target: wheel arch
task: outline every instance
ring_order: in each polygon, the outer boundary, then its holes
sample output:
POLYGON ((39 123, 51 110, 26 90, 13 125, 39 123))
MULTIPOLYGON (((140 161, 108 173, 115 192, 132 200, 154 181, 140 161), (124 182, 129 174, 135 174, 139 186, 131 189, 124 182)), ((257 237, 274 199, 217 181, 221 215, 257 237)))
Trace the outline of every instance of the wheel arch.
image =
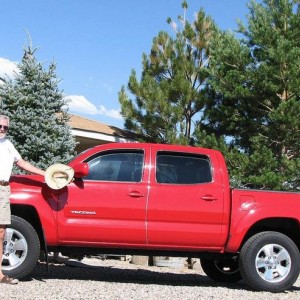
POLYGON ((259 221, 252 225, 247 232, 244 237, 239 248, 239 250, 240 250, 247 240, 257 233, 265 231, 272 231, 281 233, 289 237, 297 246, 300 252, 300 229, 298 220, 291 218, 278 217, 274 217, 272 218, 267 218, 259 221))
POLYGON ((45 239, 44 234, 42 228, 43 228, 41 223, 40 218, 38 213, 34 207, 29 205, 13 205, 12 203, 11 208, 11 214, 15 216, 19 217, 27 221, 36 231, 40 241, 41 249, 41 250, 45 250, 45 239))

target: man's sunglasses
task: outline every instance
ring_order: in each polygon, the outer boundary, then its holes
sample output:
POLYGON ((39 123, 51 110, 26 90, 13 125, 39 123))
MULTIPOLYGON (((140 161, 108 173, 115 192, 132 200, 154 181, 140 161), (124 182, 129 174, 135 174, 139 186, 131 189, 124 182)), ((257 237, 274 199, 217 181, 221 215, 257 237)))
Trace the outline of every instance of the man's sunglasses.
POLYGON ((8 131, 8 129, 9 127, 4 125, 0 125, 0 129, 4 128, 3 129, 4 131, 8 131))

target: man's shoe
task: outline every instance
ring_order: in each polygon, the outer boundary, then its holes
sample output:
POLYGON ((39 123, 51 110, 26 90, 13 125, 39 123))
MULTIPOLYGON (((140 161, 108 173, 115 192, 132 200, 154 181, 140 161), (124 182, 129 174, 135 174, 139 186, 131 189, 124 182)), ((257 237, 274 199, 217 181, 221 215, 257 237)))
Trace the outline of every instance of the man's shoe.
POLYGON ((9 277, 5 275, 4 276, 0 281, 0 283, 10 284, 15 285, 13 284, 18 284, 19 280, 18 282, 18 279, 14 279, 9 277))

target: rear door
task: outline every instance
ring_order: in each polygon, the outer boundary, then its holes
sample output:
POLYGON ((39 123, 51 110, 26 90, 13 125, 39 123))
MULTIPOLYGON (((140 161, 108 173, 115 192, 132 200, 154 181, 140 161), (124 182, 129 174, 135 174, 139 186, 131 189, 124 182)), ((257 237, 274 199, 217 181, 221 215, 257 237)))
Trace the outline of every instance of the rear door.
POLYGON ((147 218, 148 224, 148 243, 167 246, 209 248, 214 247, 218 248, 225 242, 220 240, 222 236, 223 212, 223 204, 224 200, 223 187, 214 181, 214 171, 211 164, 211 157, 199 154, 174 152, 170 151, 154 151, 152 154, 152 161, 154 161, 156 166, 151 174, 151 185, 149 197, 148 212, 147 218))

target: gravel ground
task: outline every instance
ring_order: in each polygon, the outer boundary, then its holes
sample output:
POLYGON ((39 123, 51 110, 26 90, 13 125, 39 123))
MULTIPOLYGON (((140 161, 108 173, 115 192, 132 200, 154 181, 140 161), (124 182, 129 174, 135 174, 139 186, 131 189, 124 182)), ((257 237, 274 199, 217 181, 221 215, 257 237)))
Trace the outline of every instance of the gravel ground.
POLYGON ((135 265, 128 262, 115 259, 102 260, 95 258, 89 258, 79 262, 74 261, 55 263, 51 263, 48 272, 46 266, 43 262, 37 266, 31 276, 25 280, 20 281, 18 285, 0 285, 0 299, 6 300, 15 299, 29 300, 38 299, 125 299, 149 300, 147 299, 164 300, 217 299, 269 299, 300 299, 300 277, 292 289, 283 293, 274 294, 266 292, 256 292, 252 291, 242 282, 236 284, 228 285, 218 284, 206 277, 202 270, 190 270, 186 268, 154 267, 135 265))

